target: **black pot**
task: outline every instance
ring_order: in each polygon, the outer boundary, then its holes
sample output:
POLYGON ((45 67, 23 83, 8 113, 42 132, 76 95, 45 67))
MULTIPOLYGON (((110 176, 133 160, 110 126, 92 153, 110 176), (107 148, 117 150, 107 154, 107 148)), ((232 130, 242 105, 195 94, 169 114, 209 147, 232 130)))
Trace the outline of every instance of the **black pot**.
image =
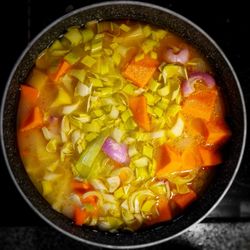
POLYGON ((245 145, 246 135, 246 111, 242 91, 236 75, 227 58, 213 40, 201 29, 185 18, 167 9, 153 5, 140 2, 124 2, 120 1, 97 4, 81 8, 60 18, 46 28, 32 41, 21 55, 13 69, 6 86, 1 109, 1 140, 4 156, 11 176, 19 192, 36 213, 50 225, 66 235, 83 242, 97 246, 113 248, 136 248, 154 245, 168 240, 184 232, 187 228, 203 219, 219 203, 231 185, 240 165, 245 145), (24 82, 38 55, 44 49, 70 26, 83 24, 94 19, 100 20, 115 19, 132 19, 146 22, 166 28, 180 36, 195 46, 207 59, 213 68, 217 82, 221 89, 229 112, 227 118, 232 131, 232 137, 225 150, 225 162, 217 168, 216 175, 202 197, 197 201, 181 216, 172 221, 133 233, 123 232, 116 234, 94 230, 88 227, 81 228, 73 225, 71 221, 64 216, 53 210, 50 205, 46 202, 33 185, 24 169, 17 146, 16 133, 16 121, 19 98, 19 84, 24 82))

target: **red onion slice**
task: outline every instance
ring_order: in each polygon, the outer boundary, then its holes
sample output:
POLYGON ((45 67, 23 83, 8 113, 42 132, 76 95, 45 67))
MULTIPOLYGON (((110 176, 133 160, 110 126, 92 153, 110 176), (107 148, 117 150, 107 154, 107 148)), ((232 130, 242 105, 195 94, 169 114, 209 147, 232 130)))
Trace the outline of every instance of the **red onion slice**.
POLYGON ((129 162, 128 150, 126 145, 117 143, 117 142, 110 138, 107 138, 104 143, 102 147, 103 152, 112 159, 117 162, 120 163, 124 164, 129 162))
POLYGON ((188 62, 189 58, 189 50, 185 48, 181 50, 177 53, 176 52, 175 54, 173 49, 168 49, 165 55, 165 59, 167 62, 174 63, 186 64, 188 62))
POLYGON ((213 88, 215 85, 215 81, 213 77, 210 74, 206 73, 201 72, 197 73, 194 73, 190 75, 189 79, 183 82, 182 87, 182 92, 184 96, 185 97, 186 97, 195 91, 194 85, 196 81, 201 80, 205 83, 208 88, 213 88))

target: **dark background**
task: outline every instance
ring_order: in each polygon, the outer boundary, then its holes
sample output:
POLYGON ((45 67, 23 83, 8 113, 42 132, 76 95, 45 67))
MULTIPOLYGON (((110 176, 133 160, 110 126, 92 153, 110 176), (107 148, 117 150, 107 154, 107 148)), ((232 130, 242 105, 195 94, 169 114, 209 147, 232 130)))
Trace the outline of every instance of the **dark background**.
MULTIPOLYGON (((162 1, 157 0, 149 2, 163 6, 175 11, 193 21, 210 35, 222 49, 234 67, 242 86, 247 108, 249 107, 250 89, 250 27, 248 5, 247 1, 217 1, 168 0, 162 1)), ((250 249, 250 173, 249 160, 250 148, 248 143, 241 167, 231 189, 214 212, 200 224, 194 227, 181 236, 158 247, 164 249, 168 247, 181 246, 187 249, 250 249)), ((76 8, 100 1, 80 0, 29 0, 23 1, 5 0, 0 3, 1 16, 0 43, 1 47, 0 72, 0 96, 2 95, 7 79, 14 64, 18 57, 32 39, 51 22, 62 15, 76 8)), ((11 180, 2 156, 0 153, 0 249, 58 249, 87 248, 87 246, 78 243, 60 234, 48 226, 32 211, 19 194, 11 180)))

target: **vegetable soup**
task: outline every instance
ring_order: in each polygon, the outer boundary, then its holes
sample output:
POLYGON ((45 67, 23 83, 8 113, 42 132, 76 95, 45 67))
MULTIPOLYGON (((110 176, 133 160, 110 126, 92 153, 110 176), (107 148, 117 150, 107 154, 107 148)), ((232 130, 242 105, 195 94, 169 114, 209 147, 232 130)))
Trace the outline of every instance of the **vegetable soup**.
POLYGON ((26 81, 20 85, 20 100, 18 112, 17 137, 20 154, 26 170, 35 186, 54 209, 70 218, 77 226, 88 225, 113 232, 120 229, 134 231, 142 227, 171 220, 182 212, 201 195, 214 171, 214 166, 222 164, 221 148, 231 136, 230 130, 225 121, 225 113, 219 88, 210 66, 195 48, 167 30, 139 22, 119 20, 115 21, 89 22, 83 27, 71 27, 39 55, 26 81))

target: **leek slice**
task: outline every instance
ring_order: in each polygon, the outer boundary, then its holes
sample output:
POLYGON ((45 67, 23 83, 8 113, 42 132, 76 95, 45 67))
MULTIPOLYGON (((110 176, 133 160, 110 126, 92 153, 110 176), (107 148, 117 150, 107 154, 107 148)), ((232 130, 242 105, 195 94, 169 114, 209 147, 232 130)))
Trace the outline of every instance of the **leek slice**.
POLYGON ((74 28, 70 29, 65 35, 64 33, 64 37, 65 37, 71 42, 72 46, 76 46, 82 42, 82 36, 79 30, 80 29, 74 28))
POLYGON ((75 166, 80 176, 84 178, 87 178, 90 173, 92 169, 92 166, 97 156, 101 150, 102 146, 104 142, 108 136, 107 133, 103 133, 99 135, 99 137, 94 140, 85 150, 81 155, 77 162, 75 166))

